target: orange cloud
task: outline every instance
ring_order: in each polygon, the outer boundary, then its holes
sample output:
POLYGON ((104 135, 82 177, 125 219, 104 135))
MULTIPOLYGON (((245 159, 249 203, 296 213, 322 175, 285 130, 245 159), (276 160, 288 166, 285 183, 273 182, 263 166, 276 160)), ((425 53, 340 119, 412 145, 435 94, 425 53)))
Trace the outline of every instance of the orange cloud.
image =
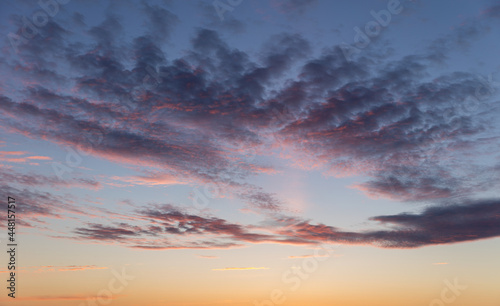
POLYGON ((29 152, 23 151, 0 151, 0 155, 24 155, 28 153, 29 152))
POLYGON ((74 271, 93 270, 110 269, 107 267, 100 267, 93 265, 81 265, 83 266, 75 265, 71 265, 69 266, 49 266, 31 267, 28 268, 36 268, 35 273, 52 272, 58 271, 61 272, 74 271))
POLYGON ((99 267, 92 265, 88 265, 86 266, 71 266, 60 268, 59 267, 58 271, 74 271, 91 270, 95 270, 106 269, 110 269, 107 267, 99 267))
MULTIPOLYGON (((14 271, 4 270, 2 271, 0 271, 0 275, 2 273, 9 273, 14 271)), ((28 271, 24 270, 19 270, 15 269, 17 270, 14 272, 19 273, 23 272, 24 273, 28 271)))
POLYGON ((20 163, 25 162, 28 160, 25 158, 10 158, 0 157, 0 161, 11 162, 16 163, 20 163))
POLYGON ((217 259, 220 257, 216 256, 202 255, 196 255, 197 257, 207 259, 217 259))
POLYGON ((43 160, 52 160, 52 158, 45 156, 30 156, 26 158, 30 159, 43 160))
POLYGON ((45 156, 34 156, 22 157, 19 155, 24 155, 28 153, 29 152, 21 151, 0 151, 0 161, 10 162, 17 163, 22 163, 29 162, 32 160, 52 160, 52 158, 45 156), (17 157, 11 157, 13 156, 19 156, 17 157))

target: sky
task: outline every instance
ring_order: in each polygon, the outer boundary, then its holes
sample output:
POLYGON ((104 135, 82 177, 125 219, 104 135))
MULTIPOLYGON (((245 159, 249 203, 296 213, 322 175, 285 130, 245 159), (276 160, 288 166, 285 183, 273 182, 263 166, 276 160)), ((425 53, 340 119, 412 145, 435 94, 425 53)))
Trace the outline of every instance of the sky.
POLYGON ((0 275, 2 282, 0 305, 78 306, 97 305, 236 305, 443 306, 500 306, 499 274, 500 184, 500 60, 500 1, 404 0, 274 0, 156 1, 8 0, 0 3, 0 220, 0 275), (16 298, 9 297, 5 284, 10 277, 6 219, 8 196, 16 199, 16 298))

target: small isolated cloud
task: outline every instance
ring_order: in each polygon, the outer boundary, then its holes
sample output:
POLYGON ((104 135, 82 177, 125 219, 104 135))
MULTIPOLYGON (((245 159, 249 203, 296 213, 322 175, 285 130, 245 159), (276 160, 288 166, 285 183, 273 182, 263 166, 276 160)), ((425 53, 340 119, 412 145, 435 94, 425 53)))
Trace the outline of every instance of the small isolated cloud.
POLYGON ((21 151, 0 151, 0 156, 9 155, 16 155, 16 156, 20 155, 24 155, 28 153, 29 152, 21 151))
POLYGON ((207 259, 216 259, 220 258, 218 256, 202 255, 196 255, 197 257, 207 259))
POLYGON ((243 270, 266 270, 271 268, 265 267, 227 267, 229 268, 211 269, 214 271, 226 271, 243 270))
POLYGON ((23 163, 27 161, 26 158, 10 158, 0 157, 0 161, 14 163, 23 163))
POLYGON ((436 263, 433 263, 433 265, 447 265, 450 263, 444 262, 440 262, 436 263))
MULTIPOLYGON (((6 270, 2 270, 1 272, 0 270, 0 274, 5 273, 9 274, 13 271, 6 270)), ((15 273, 22 273, 20 272, 25 273, 28 271, 26 270, 20 269, 15 271, 17 272, 15 273)))
POLYGON ((155 186, 156 185, 168 185, 187 184, 174 176, 167 174, 152 174, 154 175, 142 176, 138 176, 120 177, 116 176, 112 179, 118 180, 137 185, 155 186))
POLYGON ((26 158, 28 159, 43 160, 52 160, 52 158, 45 156, 30 156, 26 158))
POLYGON ((100 267, 93 265, 88 265, 82 266, 70 265, 72 266, 61 267, 57 267, 57 271, 63 271, 61 272, 68 271, 78 271, 89 270, 93 270, 110 269, 107 267, 100 267))
MULTIPOLYGON (((50 266, 39 266, 23 267, 18 270, 19 273, 19 271, 31 273, 35 273, 56 272, 81 271, 88 270, 97 270, 110 269, 107 267, 101 267, 93 265, 80 265, 58 266, 54 266, 48 265, 50 266)), ((0 273, 9 273, 9 271, 0 271, 0 273)))
POLYGON ((30 152, 22 151, 0 151, 0 161, 10 162, 15 163, 27 163, 31 161, 32 160, 52 160, 52 158, 45 156, 21 156, 27 154, 30 152))

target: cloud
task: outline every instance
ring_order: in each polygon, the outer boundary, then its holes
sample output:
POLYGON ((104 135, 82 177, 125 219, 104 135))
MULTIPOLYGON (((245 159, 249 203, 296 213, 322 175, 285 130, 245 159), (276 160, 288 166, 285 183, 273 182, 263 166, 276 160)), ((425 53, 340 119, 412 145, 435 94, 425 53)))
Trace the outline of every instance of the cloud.
POLYGON ((52 158, 45 156, 30 156, 26 158, 30 159, 43 160, 52 160, 52 158))
POLYGON ((130 237, 138 236, 140 233, 136 231, 139 227, 133 227, 126 224, 121 224, 121 227, 104 226, 99 224, 89 224, 88 228, 76 228, 75 231, 76 234, 84 238, 94 240, 110 240, 117 241, 124 240, 130 237))
POLYGON ((228 31, 233 34, 240 34, 246 31, 246 26, 244 22, 235 18, 234 14, 223 14, 223 21, 220 17, 217 12, 213 3, 199 2, 198 7, 205 19, 204 26, 212 29, 216 29, 220 31, 228 31))
POLYGON ((68 188, 72 187, 76 187, 92 189, 97 189, 101 188, 101 183, 92 179, 82 178, 69 178, 65 180, 59 178, 55 176, 45 176, 45 175, 30 173, 32 174, 24 174, 17 171, 11 169, 7 170, 0 169, 0 182, 4 184, 18 184, 24 187, 38 187, 42 186, 53 187, 57 188, 60 187, 64 187, 68 188))
POLYGON ((28 268, 32 269, 36 269, 36 270, 32 272, 36 273, 51 272, 57 271, 61 272, 78 271, 91 270, 95 270, 110 269, 107 267, 101 267, 93 265, 71 265, 69 266, 49 266, 31 267, 28 268))
POLYGON ((92 270, 109 269, 108 267, 98 267, 93 265, 87 266, 74 266, 60 267, 59 266, 58 271, 75 271, 92 270))
POLYGON ((30 163, 32 159, 33 160, 52 160, 52 158, 45 156, 25 156, 21 157, 19 156, 28 154, 28 152, 22 151, 0 151, 0 161, 18 163, 30 163), (5 157, 7 156, 17 156, 15 157, 5 157))
MULTIPOLYGON (((271 36, 257 52, 247 53, 231 45, 217 27, 199 28, 193 33, 184 53, 176 56, 167 53, 164 46, 178 23, 178 17, 165 8, 144 3, 140 10, 147 21, 146 33, 126 34, 120 17, 109 14, 96 26, 87 26, 81 15, 73 15, 80 28, 77 33, 51 19, 28 44, 19 45, 19 55, 6 50, 0 62, 2 71, 15 86, 0 95, 0 115, 4 131, 84 151, 93 156, 140 169, 143 174, 113 178, 138 185, 201 184, 223 186, 233 195, 270 220, 269 227, 240 224, 213 216, 190 213, 169 205, 143 206, 129 216, 131 224, 96 222, 78 225, 70 238, 91 240, 101 243, 115 243, 139 249, 212 248, 233 248, 255 243, 316 244, 323 242, 403 248, 477 240, 498 237, 497 200, 466 201, 481 192, 494 190, 499 181, 498 164, 481 164, 481 157, 498 150, 491 128, 496 121, 497 106, 492 102, 498 86, 483 76, 460 71, 444 73, 431 79, 436 62, 444 63, 451 52, 471 45, 497 16, 498 7, 491 7, 479 18, 470 20, 427 45, 423 52, 399 57, 385 57, 385 48, 373 51, 374 61, 365 51, 347 61, 339 45, 332 45, 315 55, 310 41, 298 34, 284 33, 271 36), (247 183, 256 176, 275 173, 274 169, 248 154, 285 158, 293 165, 337 176, 361 175, 367 179, 352 185, 367 195, 405 201, 435 203, 432 207, 418 214, 404 214, 371 218, 381 226, 391 224, 392 229, 361 232, 346 232, 333 226, 284 215, 287 203, 263 187, 247 183), (464 204, 438 205, 442 199, 464 204), (277 148, 284 151, 283 155, 276 154, 277 148)), ((58 196, 32 187, 75 187, 99 188, 100 184, 91 179, 75 178, 65 180, 44 175, 8 172, 2 167, 0 187, 10 194, 24 194, 21 211, 32 224, 41 223, 40 217, 62 218, 67 214, 89 214, 58 196)), ((272 1, 275 6, 287 12, 303 12, 314 5, 315 1, 272 1)), ((2 151, 0 161, 23 162, 50 160, 44 156, 25 156, 28 152, 2 151)))
POLYGON ((139 176, 123 177, 119 177, 115 176, 113 179, 122 181, 139 185, 147 185, 151 186, 158 185, 173 185, 186 184, 186 183, 178 180, 173 175, 165 174, 158 173, 147 176, 139 176))
POLYGON ((386 246, 404 246, 413 247, 436 244, 443 244, 477 240, 500 236, 500 226, 497 226, 500 215, 500 200, 484 200, 464 204, 460 204, 445 206, 438 206, 430 207, 419 214, 410 214, 404 213, 396 215, 378 216, 370 219, 386 224, 390 224, 395 226, 399 229, 387 232, 382 231, 372 233, 372 237, 380 236, 391 238, 382 244, 386 246))
POLYGON ((472 43, 476 41, 481 37, 490 32, 491 28, 491 22, 495 22, 495 19, 498 19, 499 15, 498 13, 499 9, 499 5, 493 5, 484 10, 479 18, 467 18, 458 25, 453 27, 450 32, 434 40, 428 47, 429 53, 427 54, 427 58, 439 63, 443 63, 448 58, 448 54, 454 49, 459 49, 466 50, 470 47, 472 43))
MULTIPOLYGON (((78 271, 93 270, 97 270, 110 269, 107 267, 101 267, 93 265, 72 265, 68 266, 40 266, 22 267, 17 270, 17 272, 28 273, 37 273, 58 272, 67 272, 78 271)), ((0 271, 0 273, 9 273, 9 271, 0 271)))
POLYGON ((25 151, 0 151, 0 155, 17 155, 15 156, 20 155, 24 155, 29 153, 25 151))
MULTIPOLYGON (((50 192, 36 190, 30 187, 28 182, 34 186, 47 184, 36 177, 10 175, 0 171, 0 187, 6 194, 15 198, 22 196, 22 205, 16 206, 16 212, 24 217, 18 221, 21 226, 26 227, 37 227, 47 223, 42 218, 50 218, 61 219, 68 218, 72 215, 96 216, 94 208, 88 207, 82 208, 74 204, 71 197, 57 195, 50 192), (20 187, 10 186, 14 182, 22 183, 20 187)), ((0 211, 0 216, 6 216, 6 211, 0 211)), ((49 180, 48 184, 52 184, 49 180)))
POLYGON ((447 265, 450 263, 444 262, 440 262, 436 263, 433 263, 433 265, 447 265))
POLYGON ((265 241, 272 238, 271 236, 264 234, 253 233, 247 230, 245 226, 236 223, 232 223, 220 218, 212 217, 202 217, 197 215, 189 214, 183 212, 171 205, 164 205, 145 209, 139 211, 140 216, 154 221, 164 227, 164 231, 169 234, 178 235, 191 235, 195 234, 214 235, 221 236, 230 239, 240 241, 254 242, 265 241))
POLYGON ((100 243, 116 243, 133 248, 156 250, 171 249, 215 249, 241 247, 248 243, 275 243, 298 244, 314 244, 314 242, 305 240, 265 233, 255 227, 232 222, 212 216, 204 216, 188 213, 179 208, 169 204, 155 205, 139 209, 134 217, 135 224, 125 223, 117 223, 110 225, 92 223, 85 226, 76 228, 71 236, 67 236, 62 238, 90 240, 100 243))
POLYGON ((156 40, 162 41, 166 41, 169 37, 173 29, 179 22, 179 17, 168 10, 162 7, 155 5, 150 5, 144 2, 143 3, 143 9, 148 19, 147 25, 149 26, 149 34, 156 40))
POLYGON ((218 256, 204 255, 196 255, 197 257, 207 259, 216 259, 220 258, 218 256))
MULTIPOLYGON (((430 206, 420 213, 404 213, 396 215, 378 216, 369 219, 383 226, 390 225, 390 230, 375 229, 358 232, 344 231, 338 228, 320 223, 314 224, 308 220, 286 216, 270 219, 259 226, 236 224, 223 219, 185 213, 171 205, 159 205, 139 210, 138 220, 148 221, 141 225, 119 224, 115 226, 108 226, 93 224, 86 228, 76 228, 74 239, 87 239, 119 243, 124 246, 151 250, 193 248, 191 249, 229 248, 259 243, 302 245, 339 244, 352 245, 369 245, 384 248, 398 248, 403 249, 480 240, 500 236, 500 200, 487 200, 475 201, 443 206, 430 206), (154 232, 146 229, 146 223, 157 228, 154 232), (259 233, 266 230, 267 234, 259 233)), ((305 258, 310 255, 291 256, 288 258, 305 258)))
MULTIPOLYGON (((487 98, 480 101, 485 105, 470 111, 471 101, 485 84, 481 77, 469 73, 455 72, 429 80, 428 76, 436 58, 447 54, 456 46, 474 42, 486 22, 474 20, 431 43, 424 53, 375 62, 360 55, 347 62, 339 46, 332 46, 316 56, 311 56, 311 43, 298 34, 284 33, 272 36, 263 46, 258 58, 228 45, 221 32, 203 27, 192 35, 189 48, 183 56, 169 60, 161 44, 170 34, 178 21, 177 17, 165 8, 144 4, 141 11, 147 19, 148 33, 127 39, 119 39, 123 33, 122 20, 110 14, 99 24, 89 28, 83 25, 90 39, 69 45, 67 37, 79 38, 53 21, 49 22, 30 43, 20 46, 20 55, 32 58, 33 64, 29 66, 9 58, 3 67, 17 79, 31 79, 15 95, 7 93, 1 97, 0 116, 6 120, 5 130, 35 138, 42 138, 64 146, 80 148, 94 156, 121 163, 155 169, 173 181, 197 184, 224 183, 230 186, 232 194, 241 196, 254 210, 275 212, 283 209, 284 203, 266 191, 244 183, 249 177, 275 172, 272 168, 244 158, 253 149, 261 154, 270 154, 276 147, 293 150, 290 157, 295 164, 312 165, 331 175, 366 175, 373 180, 356 185, 369 195, 412 201, 428 200, 469 194, 488 180, 488 176, 467 183, 472 169, 464 168, 466 156, 484 151, 485 144, 479 141, 494 118, 477 114, 490 106, 487 98), (67 64, 75 74, 71 79, 49 63, 53 60, 67 64), (132 62, 123 59, 126 52, 134 55, 132 62), (433 160, 426 157, 426 152, 436 152, 433 160), (62 83, 69 90, 60 90, 62 83)), ((274 5, 292 10, 303 10, 314 5, 315 1, 298 1, 278 3, 274 5)), ((146 175, 136 177, 138 183, 147 183, 146 175)), ((163 183, 159 178, 149 184, 163 183)))
POLYGON ((307 10, 313 7, 318 4, 318 0, 290 0, 284 1, 286 0, 272 0, 271 5, 276 8, 279 12, 287 14, 298 13, 298 14, 302 14, 307 10))

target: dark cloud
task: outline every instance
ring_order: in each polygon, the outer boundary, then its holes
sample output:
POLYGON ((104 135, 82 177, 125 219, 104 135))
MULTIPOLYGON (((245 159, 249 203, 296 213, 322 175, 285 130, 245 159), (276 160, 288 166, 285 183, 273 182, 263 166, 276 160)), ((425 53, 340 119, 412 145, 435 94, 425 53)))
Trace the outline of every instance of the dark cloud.
POLYGON ((406 213, 394 215, 372 217, 371 220, 390 225, 391 230, 369 230, 362 232, 345 232, 334 227, 321 224, 312 224, 306 220, 302 220, 294 218, 283 218, 275 220, 271 223, 279 235, 318 243, 353 244, 372 245, 385 248, 411 248, 442 244, 446 244, 478 240, 500 236, 500 203, 499 199, 471 201, 458 204, 443 206, 432 206, 419 213, 410 214, 406 213))
POLYGON ((314 224, 307 220, 288 217, 275 218, 258 227, 233 223, 214 217, 189 214, 171 205, 159 205, 138 210, 138 217, 149 222, 149 230, 145 230, 146 226, 141 227, 122 223, 117 226, 106 226, 92 223, 88 227, 75 229, 76 238, 117 242, 129 247, 150 249, 191 248, 225 248, 257 243, 306 244, 325 244, 370 245, 385 248, 413 248, 434 245, 447 244, 491 238, 500 236, 500 200, 489 200, 472 201, 446 206, 432 206, 419 213, 404 213, 396 215, 377 216, 370 219, 385 225, 390 225, 391 230, 369 230, 361 232, 348 232, 323 224, 314 224), (178 242, 175 236, 194 237, 195 241, 178 242), (137 239, 127 240, 129 236, 137 239), (155 235, 154 239, 146 237, 155 235), (266 234, 258 232, 264 230, 266 234))
POLYGON ((19 173, 15 171, 9 170, 4 170, 0 168, 0 181, 4 183, 17 184, 21 186, 27 186, 36 187, 40 186, 55 187, 73 187, 71 186, 79 187, 97 189, 101 187, 101 183, 92 179, 76 178, 69 179, 65 180, 59 178, 55 176, 47 176, 35 174, 25 174, 19 173))
MULTIPOLYGON (((8 196, 14 197, 19 205, 16 208, 16 213, 23 218, 21 220, 23 226, 27 227, 40 226, 45 224, 46 222, 43 218, 54 218, 61 219, 70 214, 92 215, 89 211, 85 212, 71 203, 71 201, 64 197, 47 192, 32 190, 28 188, 11 187, 10 182, 1 182, 0 187, 2 191, 2 195, 5 199, 8 196)), ((0 216, 6 217, 7 210, 0 212, 0 216)))
POLYGON ((76 228, 75 233, 87 239, 96 240, 100 240, 104 241, 108 240, 117 241, 128 239, 129 237, 138 236, 137 228, 122 224, 121 227, 115 227, 105 226, 98 224, 89 224, 89 228, 76 228))
POLYGON ((276 8, 279 12, 287 14, 298 14, 296 13, 302 14, 302 13, 318 4, 318 0, 271 0, 271 5, 276 8))
POLYGON ((85 227, 74 229, 75 239, 86 239, 108 243, 119 243, 133 248, 152 249, 195 248, 225 248, 239 246, 243 246, 245 242, 252 243, 264 242, 274 239, 273 235, 262 234, 253 232, 243 225, 232 223, 220 218, 205 216, 200 216, 184 212, 180 209, 171 205, 156 205, 138 211, 137 219, 146 220, 148 225, 133 225, 122 223, 113 225, 89 224, 85 227), (174 237, 184 237, 183 242, 174 237), (196 236, 195 240, 189 239, 196 236))
POLYGON ((254 243, 314 244, 316 242, 303 239, 259 232, 257 227, 230 222, 226 220, 212 216, 192 214, 172 205, 153 205, 138 210, 135 219, 136 225, 118 223, 113 225, 89 224, 85 227, 76 228, 73 232, 76 236, 66 238, 95 240, 104 243, 118 243, 132 248, 155 249, 198 248, 229 248, 254 243))
POLYGON ((494 5, 485 10, 483 13, 484 14, 488 17, 495 18, 500 18, 500 5, 494 5))
POLYGON ((179 22, 179 18, 174 14, 168 10, 162 7, 155 5, 150 5, 143 1, 143 8, 146 15, 148 19, 147 25, 149 26, 149 32, 152 37, 156 40, 162 42, 166 41, 169 37, 174 28, 179 22))
MULTIPOLYGON (((312 103, 302 108, 302 115, 287 124, 279 133, 283 141, 310 155, 301 157, 332 168, 334 174, 345 175, 360 173, 369 174, 376 178, 369 186, 371 190, 378 189, 389 194, 394 191, 396 198, 404 184, 413 185, 415 190, 400 199, 422 199, 448 196, 465 191, 465 178, 472 173, 468 164, 457 165, 464 171, 456 176, 456 164, 445 156, 464 159, 460 154, 468 154, 475 149, 457 146, 477 137, 486 129, 488 117, 478 117, 475 111, 467 111, 469 100, 476 99, 477 90, 484 86, 479 77, 465 73, 458 73, 426 82, 423 63, 416 59, 407 58, 387 65, 378 71, 378 75, 360 78, 338 87, 330 87, 320 103, 312 103)), ((322 69, 308 69, 307 80, 328 80, 322 69)))
POLYGON ((234 15, 229 11, 223 14, 223 19, 221 20, 213 3, 200 1, 198 4, 198 8, 199 8, 205 19, 205 27, 217 30, 234 34, 240 34, 246 31, 246 27, 245 23, 240 20, 236 19, 234 15))
POLYGON ((117 16, 112 15, 108 15, 104 21, 100 24, 91 28, 88 32, 94 39, 97 44, 97 48, 102 48, 108 51, 112 51, 113 45, 123 32, 123 27, 117 16))
MULTIPOLYGON (((56 45, 61 55, 60 61, 66 60, 76 73, 67 83, 75 82, 75 95, 64 95, 42 85, 28 86, 24 91, 25 98, 18 102, 3 96, 2 112, 30 119, 30 121, 13 121, 10 127, 34 137, 42 137, 71 146, 78 146, 104 157, 159 164, 178 175, 191 177, 199 181, 223 181, 222 177, 232 177, 231 185, 236 186, 235 180, 244 178, 260 167, 252 165, 240 160, 232 168, 227 159, 228 154, 234 154, 236 159, 241 152, 231 152, 232 149, 258 145, 262 142, 251 123, 245 121, 263 115, 256 103, 260 102, 266 90, 266 84, 283 75, 297 59, 304 57, 308 51, 308 43, 298 35, 283 34, 273 38, 262 55, 262 65, 250 62, 247 55, 237 50, 230 49, 214 31, 200 30, 193 40, 193 50, 188 57, 175 60, 168 64, 164 53, 151 36, 136 37, 130 46, 136 64, 132 70, 125 68, 123 50, 116 40, 122 31, 120 21, 110 14, 100 25, 92 27, 88 32, 97 44, 68 43, 62 39, 56 45), (156 86, 149 87, 143 82, 146 78, 156 86)), ((47 66, 46 59, 33 59, 36 65, 29 75, 36 78, 42 67, 47 66)), ((24 55, 34 55, 31 44, 26 44, 24 55)), ((240 191, 246 195, 250 191, 240 191)), ((265 199, 260 191, 260 198, 265 199)))
MULTIPOLYGON (((42 84, 24 88, 24 98, 13 100, 5 96, 0 109, 9 115, 8 121, 19 131, 72 146, 90 146, 93 153, 100 156, 140 164, 160 165, 169 173, 186 177, 196 181, 228 182, 234 187, 261 166, 242 163, 241 154, 250 148, 263 147, 273 141, 308 155, 298 157, 329 168, 333 172, 351 173, 355 171, 373 176, 374 180, 363 187, 371 193, 390 195, 392 189, 400 199, 428 199, 453 195, 465 191, 460 178, 439 180, 443 173, 449 173, 450 165, 440 163, 438 168, 428 167, 418 178, 413 175, 418 170, 424 170, 422 152, 471 140, 485 130, 485 118, 477 118, 474 112, 467 112, 470 101, 485 84, 476 75, 458 72, 428 81, 429 55, 409 55, 398 60, 375 62, 362 58, 347 62, 338 46, 327 50, 316 58, 309 58, 310 48, 308 41, 296 34, 280 34, 271 38, 255 61, 249 55, 228 45, 217 31, 201 28, 192 39, 192 48, 185 57, 170 60, 152 35, 135 37, 129 45, 118 44, 117 37, 122 30, 119 18, 109 15, 102 23, 88 31, 96 44, 69 43, 61 37, 70 34, 54 23, 42 30, 53 30, 56 36, 41 45, 27 44, 22 51, 36 63, 28 73, 42 84), (58 93, 40 78, 47 64, 47 58, 36 58, 39 47, 58 48, 59 61, 66 61, 74 70, 74 77, 65 81, 75 85, 74 95, 58 93), (406 191, 405 181, 418 182, 413 191, 406 191), (89 144, 89 139, 103 138, 99 143, 89 144), (132 67, 125 56, 133 53, 132 67), (295 77, 289 73, 294 70, 300 72, 295 77), (28 122, 14 118, 32 118, 28 122), (228 155, 238 162, 229 162, 228 155), (402 165, 409 171, 400 171, 402 165)), ((169 32, 176 19, 162 10, 145 5, 156 33, 169 32), (167 14, 171 20, 164 24, 156 14, 167 14)), ((279 200, 246 189, 238 192, 251 203, 275 209, 279 200)), ((453 38, 443 38, 442 42, 453 46, 474 37, 472 30, 453 38)), ((50 67, 51 74, 60 74, 50 67)))
POLYGON ((85 18, 81 13, 75 12, 72 16, 72 21, 78 26, 86 26, 85 19, 85 18))
POLYGON ((159 206, 154 209, 145 209, 139 211, 140 216, 147 219, 152 220, 156 223, 160 224, 165 228, 165 232, 169 234, 182 235, 190 235, 194 234, 203 235, 217 235, 225 238, 242 242, 257 242, 269 240, 273 236, 262 234, 251 233, 245 226, 229 222, 220 218, 210 217, 208 218, 182 212, 178 209, 170 205, 159 206))
MULTIPOLYGON (((81 148, 95 156, 117 162, 153 168, 163 174, 193 184, 220 183, 252 207, 260 211, 278 213, 285 205, 277 196, 245 181, 255 175, 267 171, 267 167, 245 156, 252 150, 271 155, 274 148, 288 149, 291 162, 311 165, 331 174, 340 175, 363 174, 369 180, 356 186, 372 196, 384 196, 407 201, 431 201, 437 199, 466 197, 495 187, 497 168, 476 164, 469 156, 479 156, 487 145, 483 140, 493 119, 489 97, 477 94, 483 89, 495 93, 483 79, 470 73, 456 72, 429 79, 436 61, 442 62, 456 46, 466 47, 487 29, 487 23, 472 21, 431 43, 424 53, 397 58, 387 58, 383 49, 375 59, 362 52, 348 62, 339 46, 334 46, 313 57, 309 41, 297 34, 287 33, 272 36, 256 54, 252 55, 231 46, 218 30, 203 28, 194 32, 187 51, 181 56, 173 57, 162 47, 179 20, 176 16, 164 8, 143 4, 143 10, 147 18, 147 32, 135 37, 125 37, 121 20, 110 13, 99 25, 88 28, 80 16, 74 15, 83 32, 73 32, 51 20, 27 43, 18 47, 21 61, 5 52, 0 61, 3 73, 19 84, 0 96, 0 114, 6 130, 66 146, 81 148)), ((141 211, 141 217, 155 220, 150 230, 157 235, 222 235, 221 241, 206 241, 189 247, 234 246, 243 242, 314 243, 322 239, 348 243, 377 243, 399 247, 432 244, 422 229, 417 234, 409 230, 350 233, 325 225, 314 225, 302 220, 286 220, 280 223, 285 228, 272 234, 257 233, 244 226, 216 218, 206 218, 163 209, 141 211)), ((151 225, 140 226, 140 230, 119 226, 110 227, 95 224, 77 229, 77 235, 96 240, 123 240, 127 237, 137 237, 151 225)), ((47 202, 53 198, 46 194, 46 202, 27 206, 34 214, 58 216, 58 210, 47 202)), ((313 5, 314 1, 278 2, 278 6, 287 10, 300 12, 313 5)), ((12 181, 26 185, 44 186, 40 178, 20 176, 12 181)), ((437 241, 452 242, 450 237, 430 237, 437 241)), ((162 244, 149 246, 138 241, 135 246, 161 248, 162 244)), ((63 185, 62 181, 48 179, 45 184, 63 185)), ((77 184, 88 185, 92 183, 77 180, 77 184)), ((423 213, 422 220, 431 216, 423 213)))
POLYGON ((395 247, 414 247, 437 244, 444 244, 477 240, 500 236, 500 201, 496 199, 494 200, 486 200, 458 205, 440 206, 428 208, 419 214, 409 214, 405 213, 396 215, 382 216, 373 217, 372 220, 378 221, 387 224, 395 225, 397 229, 390 231, 383 231, 370 234, 368 236, 377 237, 391 237, 387 241, 381 242, 382 246, 395 247))
POLYGON ((266 211, 277 211, 282 210, 283 204, 276 196, 276 195, 265 192, 262 188, 258 188, 253 186, 248 186, 247 188, 243 189, 243 191, 239 193, 239 197, 246 201, 246 202, 250 204, 250 207, 254 207, 266 211))
POLYGON ((444 36, 435 40, 429 47, 429 53, 427 58, 437 62, 442 62, 447 59, 448 53, 454 49, 458 48, 463 49, 468 49, 472 42, 489 31, 489 27, 487 24, 477 20, 469 20, 463 23, 444 36))

